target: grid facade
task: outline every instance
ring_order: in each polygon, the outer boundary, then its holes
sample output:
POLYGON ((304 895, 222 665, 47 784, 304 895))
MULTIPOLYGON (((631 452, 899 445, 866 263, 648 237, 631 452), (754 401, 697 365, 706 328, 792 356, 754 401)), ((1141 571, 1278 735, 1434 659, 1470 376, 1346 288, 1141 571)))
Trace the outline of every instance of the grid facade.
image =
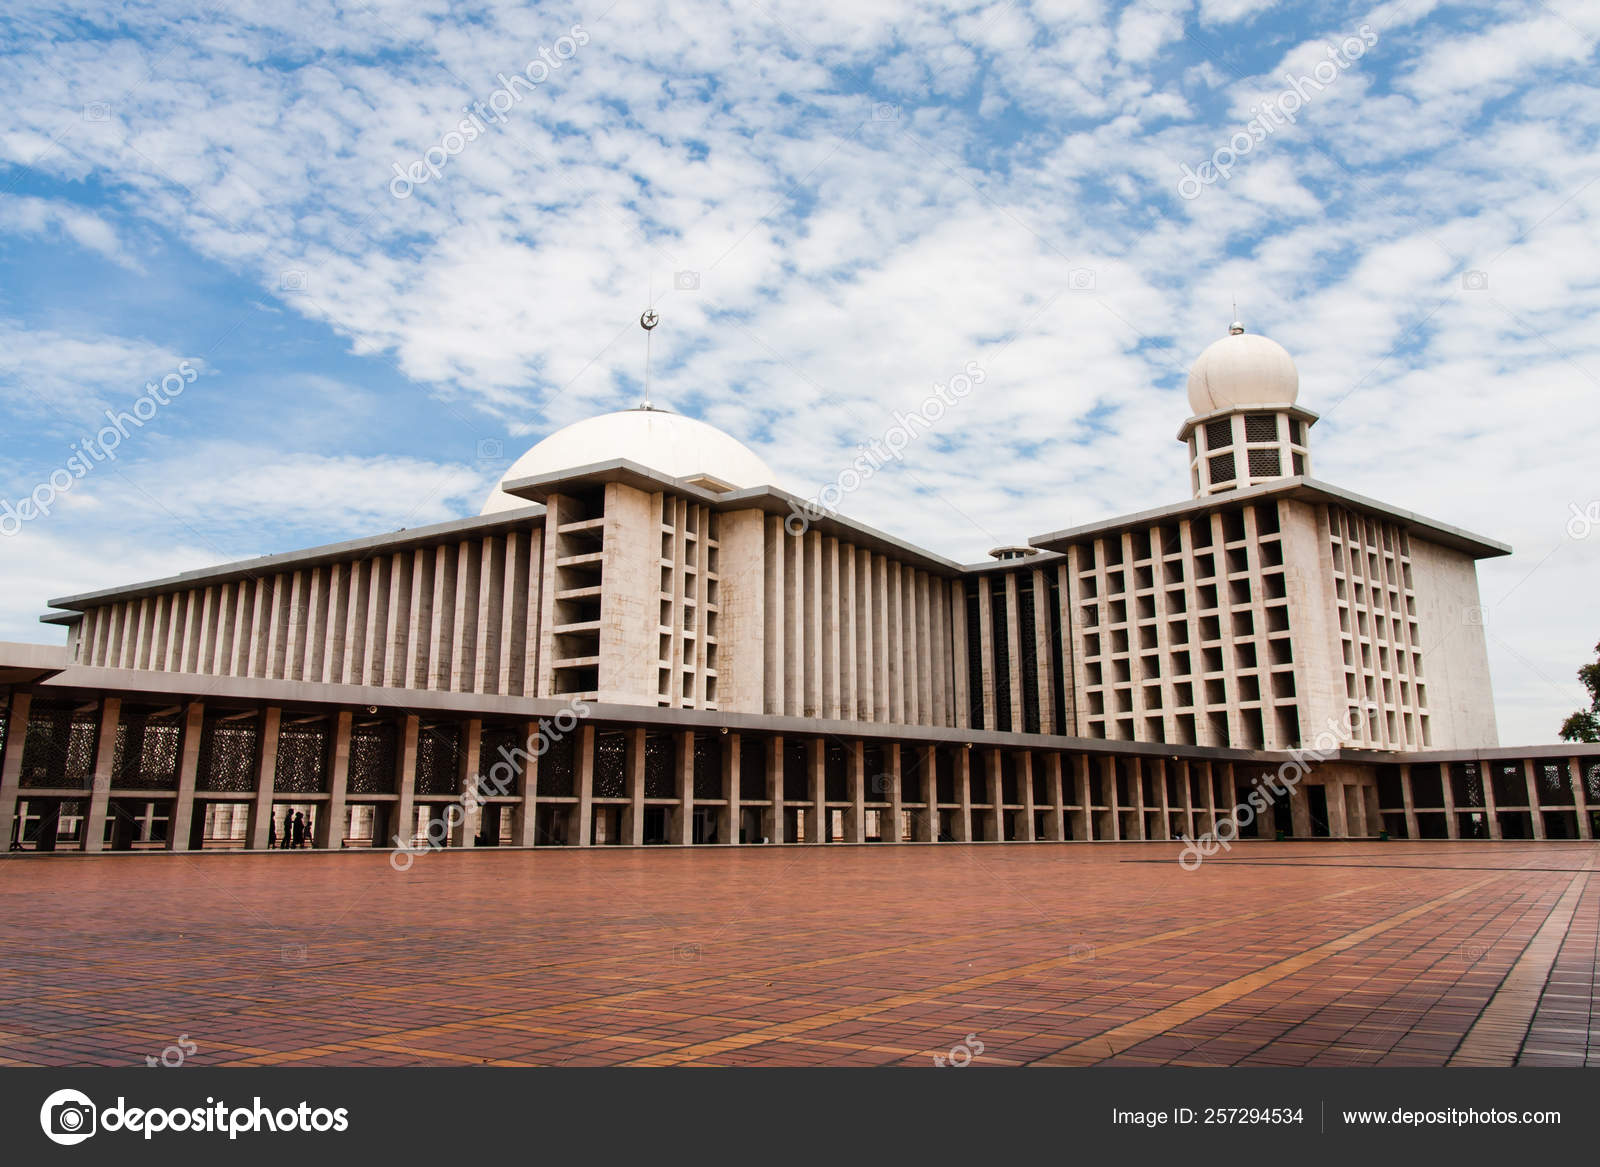
POLYGON ((1432 745, 1428 703, 1408 535, 1400 526, 1341 508, 1325 508, 1348 716, 1360 744, 1386 748, 1418 748, 1432 745))

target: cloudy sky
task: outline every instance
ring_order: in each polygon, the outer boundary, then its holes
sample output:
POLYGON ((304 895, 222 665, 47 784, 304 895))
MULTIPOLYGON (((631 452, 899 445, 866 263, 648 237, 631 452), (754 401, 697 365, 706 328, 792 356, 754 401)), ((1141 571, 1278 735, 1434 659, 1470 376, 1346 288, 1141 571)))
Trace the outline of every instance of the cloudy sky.
POLYGON ((963 560, 1041 532, 1189 496, 1179 425, 1187 364, 1239 314, 1296 355, 1322 479, 1514 544, 1517 556, 1484 564, 1481 579, 1503 742, 1546 742, 1583 696, 1572 675, 1600 637, 1600 163, 1596 60, 1600 8, 1591 1, 1275 5, 1252 0, 915 4, 870 0, 608 1, 576 6, 382 0, 368 5, 127 3, 109 23, 102 6, 9 1, 0 17, 0 411, 0 587, 0 637, 50 642, 58 633, 35 622, 47 598, 237 558, 472 514, 510 459, 557 426, 638 400, 643 348, 636 315, 656 300, 655 397, 748 441, 793 489, 809 495, 939 383, 975 360, 988 379, 895 467, 843 501, 843 512, 963 560), (194 379, 30 522, 2 518, 107 421, 184 366, 194 379))

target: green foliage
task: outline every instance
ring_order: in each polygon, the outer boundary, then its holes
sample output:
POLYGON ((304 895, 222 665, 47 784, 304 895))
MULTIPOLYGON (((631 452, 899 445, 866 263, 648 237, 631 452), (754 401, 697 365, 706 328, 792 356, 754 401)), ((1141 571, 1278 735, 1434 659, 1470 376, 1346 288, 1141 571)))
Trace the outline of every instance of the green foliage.
POLYGON ((1560 738, 1565 741, 1600 745, 1600 644, 1596 644, 1596 662, 1584 665, 1578 669, 1577 676, 1590 694, 1590 709, 1575 712, 1564 721, 1560 731, 1560 738))

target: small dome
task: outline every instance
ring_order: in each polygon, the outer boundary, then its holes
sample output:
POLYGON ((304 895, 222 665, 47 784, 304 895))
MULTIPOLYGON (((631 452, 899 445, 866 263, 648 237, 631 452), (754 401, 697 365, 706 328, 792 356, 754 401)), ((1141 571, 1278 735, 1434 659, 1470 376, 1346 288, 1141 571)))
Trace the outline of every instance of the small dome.
POLYGON ((1295 403, 1298 392, 1298 371, 1288 351, 1267 337, 1244 332, 1241 325, 1235 324, 1229 334, 1207 347, 1192 366, 1187 385, 1189 402, 1194 415, 1199 416, 1221 409, 1252 405, 1289 405, 1295 403))
MULTIPOLYGON (((547 474, 616 459, 627 459, 673 478, 707 477, 740 489, 774 483, 774 474, 761 458, 734 437, 702 421, 662 409, 637 408, 605 414, 574 423, 551 434, 519 457, 503 475, 502 481, 547 474)), ((529 501, 506 493, 497 486, 486 499, 481 515, 530 505, 529 501)))

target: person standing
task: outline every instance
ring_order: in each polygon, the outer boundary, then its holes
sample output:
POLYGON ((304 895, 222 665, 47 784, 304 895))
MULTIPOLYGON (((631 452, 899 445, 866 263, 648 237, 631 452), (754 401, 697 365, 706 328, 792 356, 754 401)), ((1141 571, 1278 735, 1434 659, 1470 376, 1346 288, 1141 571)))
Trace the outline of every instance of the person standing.
POLYGON ((304 828, 303 818, 300 812, 294 812, 292 827, 292 838, 289 845, 297 849, 303 844, 304 828))

